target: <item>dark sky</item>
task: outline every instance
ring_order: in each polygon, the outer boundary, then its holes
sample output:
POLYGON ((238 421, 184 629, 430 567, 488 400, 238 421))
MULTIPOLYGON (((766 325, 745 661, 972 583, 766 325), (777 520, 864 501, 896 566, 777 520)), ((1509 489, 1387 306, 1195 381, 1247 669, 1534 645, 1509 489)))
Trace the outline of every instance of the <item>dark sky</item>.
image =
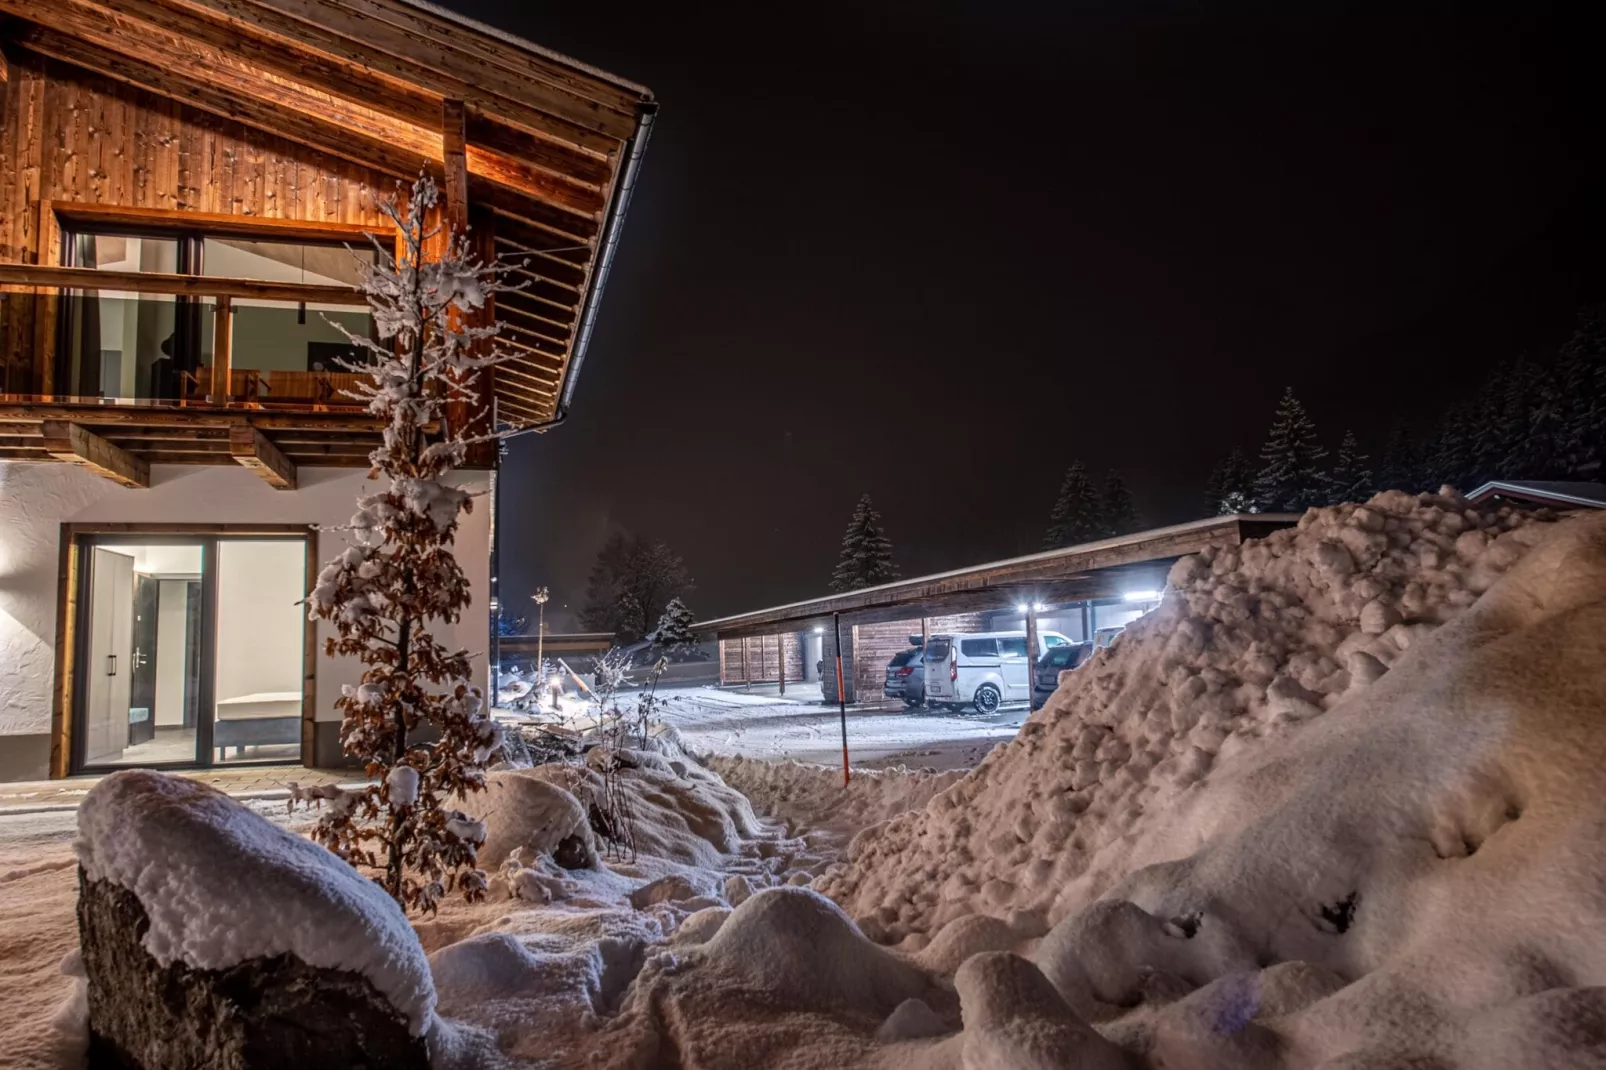
POLYGON ((699 583, 691 604, 702 618, 822 594, 855 499, 868 490, 882 512, 906 576, 1035 550, 1064 467, 1121 468, 1151 525, 1192 519, 1211 464, 1234 445, 1256 450, 1278 394, 1292 384, 1332 447, 1348 425, 1374 450, 1399 416, 1425 424, 1497 360, 1555 349, 1582 303, 1606 298, 1598 35, 1542 5, 1137 3, 756 5, 450 3, 459 10, 650 86, 663 105, 568 424, 515 442, 504 470, 502 592, 514 608, 541 582, 574 607, 598 543, 615 526, 665 540, 686 558, 699 583))

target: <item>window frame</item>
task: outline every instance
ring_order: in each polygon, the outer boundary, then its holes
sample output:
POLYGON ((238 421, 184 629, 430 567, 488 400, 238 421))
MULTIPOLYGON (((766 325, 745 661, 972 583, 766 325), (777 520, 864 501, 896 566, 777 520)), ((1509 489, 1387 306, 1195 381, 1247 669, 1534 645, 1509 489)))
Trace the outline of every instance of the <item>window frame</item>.
MULTIPOLYGON (((61 525, 60 548, 61 565, 57 596, 57 634, 51 732, 50 774, 53 779, 84 773, 104 773, 126 768, 203 769, 286 764, 282 758, 216 762, 211 744, 215 714, 216 578, 217 544, 230 539, 252 540, 279 539, 304 541, 306 577, 315 576, 320 565, 318 529, 305 524, 187 523, 66 523, 61 525), (87 602, 93 590, 86 562, 95 545, 202 542, 203 546, 201 679, 197 695, 207 715, 197 717, 197 751, 192 761, 145 766, 84 764, 81 707, 87 696, 83 684, 90 630, 87 602)), ((297 761, 304 767, 314 755, 318 666, 317 621, 308 618, 303 635, 301 737, 297 761)))
MULTIPOLYGON (((46 239, 53 263, 60 266, 78 267, 77 240, 80 236, 138 237, 177 241, 179 274, 204 279, 204 245, 207 238, 355 248, 394 245, 395 232, 389 227, 268 219, 244 219, 226 214, 45 202, 40 211, 49 217, 51 233, 46 239)), ((35 368, 44 368, 55 385, 71 382, 71 364, 74 359, 72 332, 76 304, 84 294, 63 289, 53 331, 46 332, 51 352, 40 354, 35 368)), ((204 298, 174 294, 176 304, 173 361, 178 370, 196 371, 204 348, 200 313, 204 298)), ((183 399, 155 397, 132 400, 170 402, 183 399)))

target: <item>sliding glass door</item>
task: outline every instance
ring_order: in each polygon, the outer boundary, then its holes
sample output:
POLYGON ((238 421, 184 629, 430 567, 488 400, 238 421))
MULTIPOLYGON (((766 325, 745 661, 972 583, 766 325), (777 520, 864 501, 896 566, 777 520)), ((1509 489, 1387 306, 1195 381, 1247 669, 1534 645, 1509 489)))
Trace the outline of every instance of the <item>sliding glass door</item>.
POLYGON ((173 536, 121 534, 83 536, 77 541, 79 614, 74 695, 74 766, 78 769, 296 760, 300 754, 306 626, 301 600, 306 589, 306 537, 173 536))

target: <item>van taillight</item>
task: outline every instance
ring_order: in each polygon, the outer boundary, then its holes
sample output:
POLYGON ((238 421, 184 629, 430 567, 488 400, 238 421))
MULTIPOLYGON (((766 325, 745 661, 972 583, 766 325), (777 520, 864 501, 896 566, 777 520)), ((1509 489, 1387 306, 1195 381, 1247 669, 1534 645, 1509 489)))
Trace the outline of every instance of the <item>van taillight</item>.
POLYGON ((957 660, 956 658, 950 661, 950 681, 953 682, 957 681, 957 660))

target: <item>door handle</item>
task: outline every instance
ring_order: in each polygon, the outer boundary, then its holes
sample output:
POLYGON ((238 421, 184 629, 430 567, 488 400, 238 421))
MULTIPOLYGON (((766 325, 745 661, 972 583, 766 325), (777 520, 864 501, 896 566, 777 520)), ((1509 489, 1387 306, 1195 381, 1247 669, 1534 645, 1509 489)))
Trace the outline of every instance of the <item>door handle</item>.
POLYGON ((108 666, 106 675, 111 676, 117 675, 117 654, 107 654, 108 666))

